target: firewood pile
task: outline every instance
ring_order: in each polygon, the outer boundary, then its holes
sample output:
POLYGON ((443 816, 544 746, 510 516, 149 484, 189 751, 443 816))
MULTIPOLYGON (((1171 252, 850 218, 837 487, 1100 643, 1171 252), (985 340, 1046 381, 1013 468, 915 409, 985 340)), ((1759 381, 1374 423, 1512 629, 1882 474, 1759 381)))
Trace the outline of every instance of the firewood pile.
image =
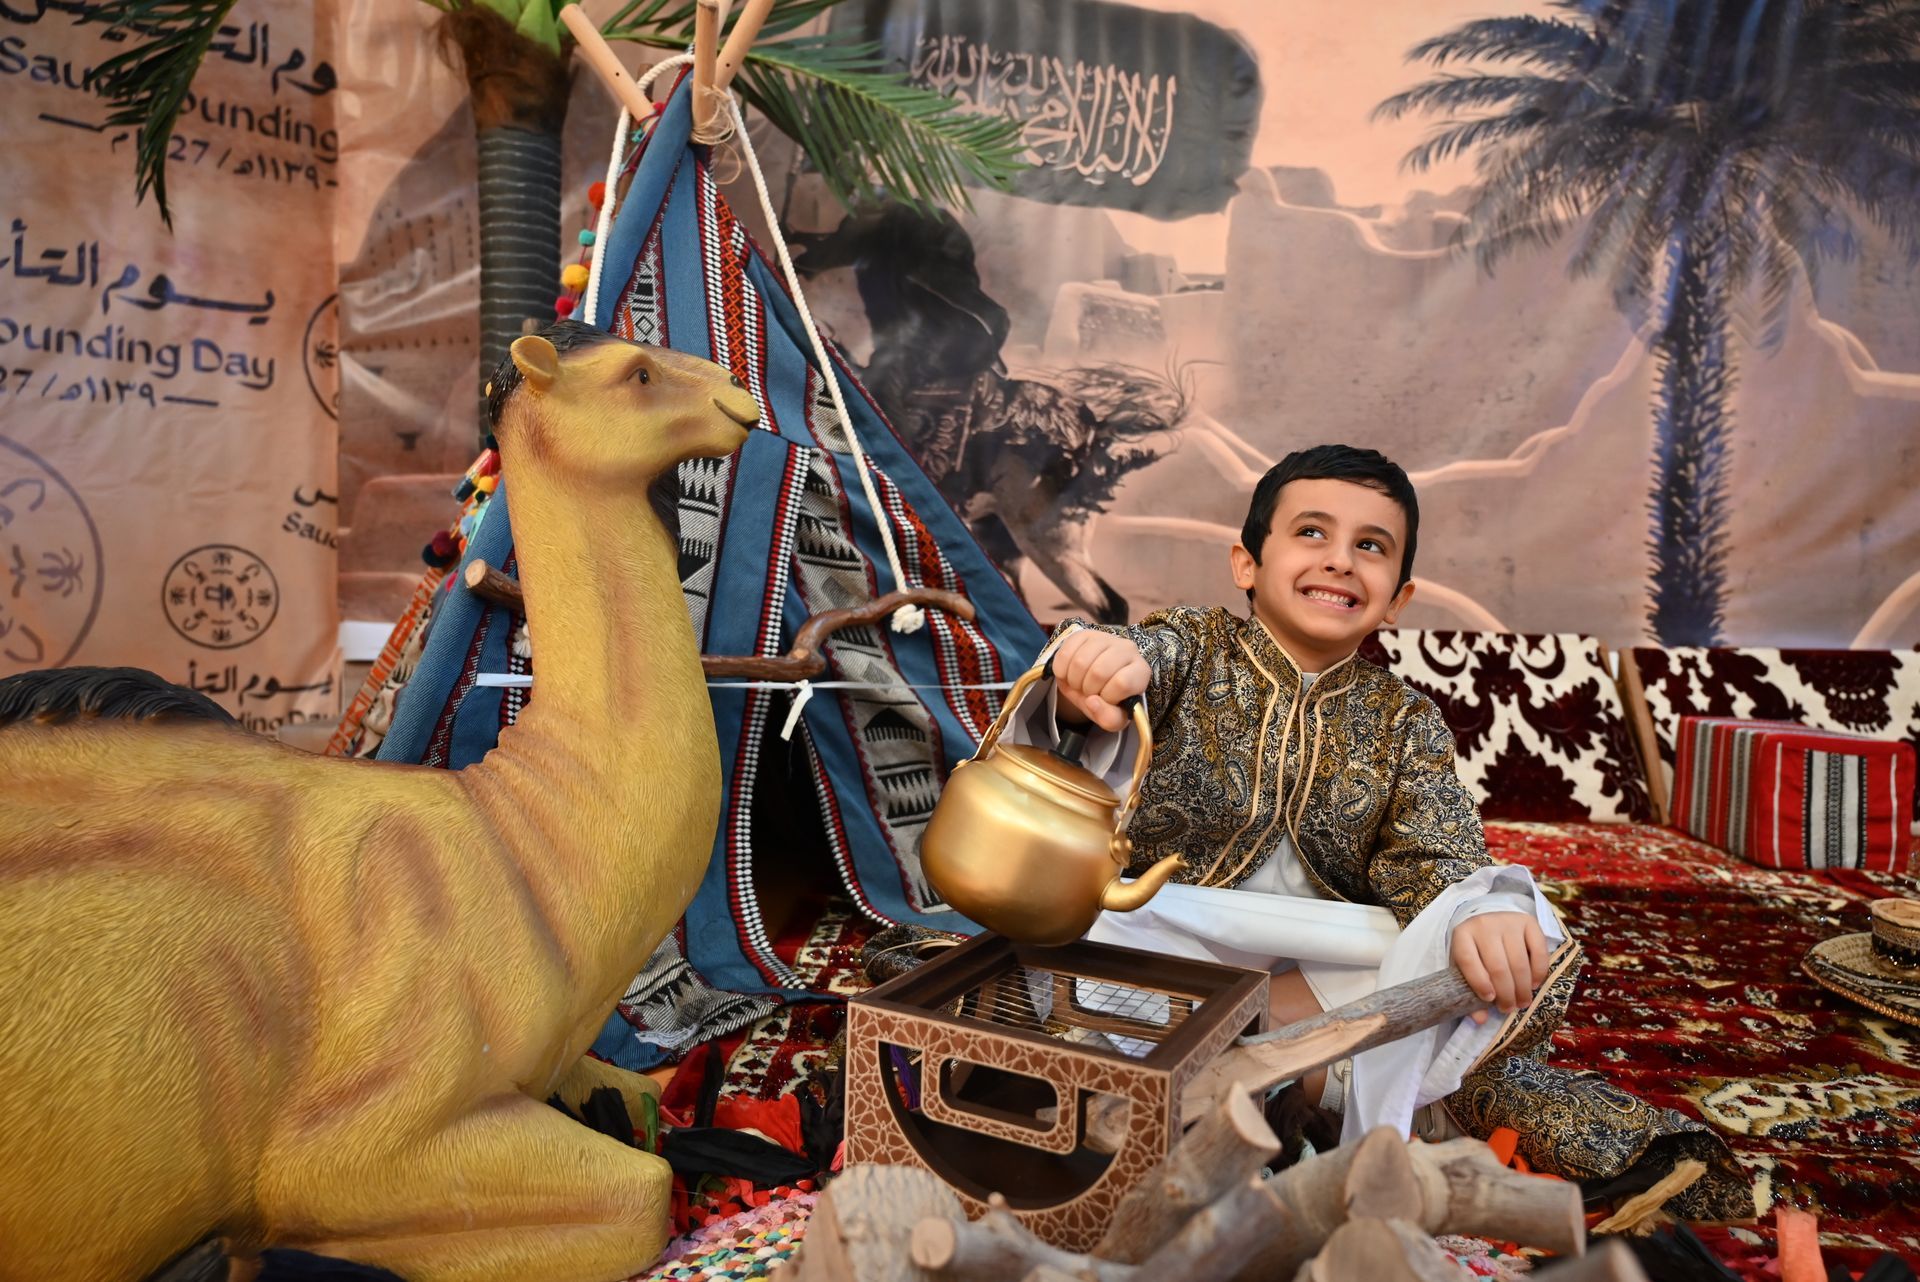
POLYGON ((1585 1228, 1577 1186, 1509 1171, 1476 1139, 1411 1145, 1386 1128, 1274 1174, 1263 1172, 1281 1146, 1248 1092, 1234 1089, 1184 1135, 1155 1172, 1126 1195, 1101 1242, 1084 1255, 1051 1246, 1029 1232, 996 1194, 985 1216, 969 1223, 956 1196, 934 1174, 905 1166, 853 1165, 828 1187, 812 1218, 803 1249, 777 1282, 1299 1282, 1456 1282, 1471 1276, 1432 1241, 1435 1234, 1459 1234, 1536 1248, 1565 1259, 1542 1273, 1553 1282, 1646 1282, 1630 1253, 1620 1246, 1585 1256, 1585 1228))

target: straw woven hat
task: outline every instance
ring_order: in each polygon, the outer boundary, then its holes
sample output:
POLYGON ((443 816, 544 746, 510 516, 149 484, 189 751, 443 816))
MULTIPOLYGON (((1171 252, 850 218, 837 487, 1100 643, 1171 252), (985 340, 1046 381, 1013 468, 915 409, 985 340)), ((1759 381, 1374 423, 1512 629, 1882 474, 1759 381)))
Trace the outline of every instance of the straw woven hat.
POLYGON ((1839 995, 1879 1013, 1914 1025, 1920 1025, 1920 899, 1881 899, 1871 904, 1871 931, 1845 935, 1822 942, 1811 949, 1803 960, 1803 969, 1816 982, 1839 995))

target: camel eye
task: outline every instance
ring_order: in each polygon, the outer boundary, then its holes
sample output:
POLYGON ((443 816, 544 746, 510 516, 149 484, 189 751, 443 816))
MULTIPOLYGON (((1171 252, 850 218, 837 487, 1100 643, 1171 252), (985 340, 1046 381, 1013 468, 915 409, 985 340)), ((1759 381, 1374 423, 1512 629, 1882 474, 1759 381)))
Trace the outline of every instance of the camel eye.
POLYGON ((744 386, 741 381, 737 376, 730 376, 729 382, 733 388, 744 390, 744 386))
POLYGON ((633 376, 635 380, 644 385, 650 382, 650 375, 648 369, 643 366, 636 369, 633 376))

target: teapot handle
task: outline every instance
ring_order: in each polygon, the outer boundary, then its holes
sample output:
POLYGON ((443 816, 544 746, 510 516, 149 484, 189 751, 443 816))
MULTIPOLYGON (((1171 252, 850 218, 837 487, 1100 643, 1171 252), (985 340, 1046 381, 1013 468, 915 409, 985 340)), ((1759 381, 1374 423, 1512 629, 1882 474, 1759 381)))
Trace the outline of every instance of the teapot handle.
MULTIPOLYGON (((1139 746, 1127 791, 1116 814, 1115 833, 1124 833, 1138 804, 1143 783, 1150 767, 1153 748, 1152 729, 1144 699, 1133 695, 1122 705, 1131 713, 1139 740, 1139 746)), ((1051 666, 1052 656, 1050 652, 1019 677, 1009 691, 1000 712, 981 740, 974 757, 977 761, 991 755, 1005 727, 1035 683, 1043 679, 1052 679, 1051 666)))
POLYGON ((1150 767, 1153 748, 1152 729, 1144 698, 1132 695, 1122 706, 1130 709, 1139 741, 1139 746, 1127 792, 1116 816, 1115 833, 1124 833, 1138 804, 1144 781, 1150 767))
POLYGON ((1000 711, 981 740, 974 755, 973 760, 983 760, 989 756, 997 743, 1005 726, 1014 714, 1032 686, 1043 677, 1050 677, 1050 659, 1034 665, 1019 677, 1009 691, 1000 711))

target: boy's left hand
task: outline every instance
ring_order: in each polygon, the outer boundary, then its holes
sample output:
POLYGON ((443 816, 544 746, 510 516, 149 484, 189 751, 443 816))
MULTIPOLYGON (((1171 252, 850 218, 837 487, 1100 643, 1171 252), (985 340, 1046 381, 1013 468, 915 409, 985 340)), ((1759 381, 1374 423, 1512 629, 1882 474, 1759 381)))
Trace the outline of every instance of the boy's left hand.
MULTIPOLYGON (((1498 910, 1474 917, 1453 928, 1450 958, 1475 993, 1507 1014, 1526 1004, 1547 975, 1549 951, 1545 936, 1533 914, 1498 910)), ((1485 1023, 1487 1012, 1479 1011, 1474 1014, 1475 1021, 1485 1023)))

